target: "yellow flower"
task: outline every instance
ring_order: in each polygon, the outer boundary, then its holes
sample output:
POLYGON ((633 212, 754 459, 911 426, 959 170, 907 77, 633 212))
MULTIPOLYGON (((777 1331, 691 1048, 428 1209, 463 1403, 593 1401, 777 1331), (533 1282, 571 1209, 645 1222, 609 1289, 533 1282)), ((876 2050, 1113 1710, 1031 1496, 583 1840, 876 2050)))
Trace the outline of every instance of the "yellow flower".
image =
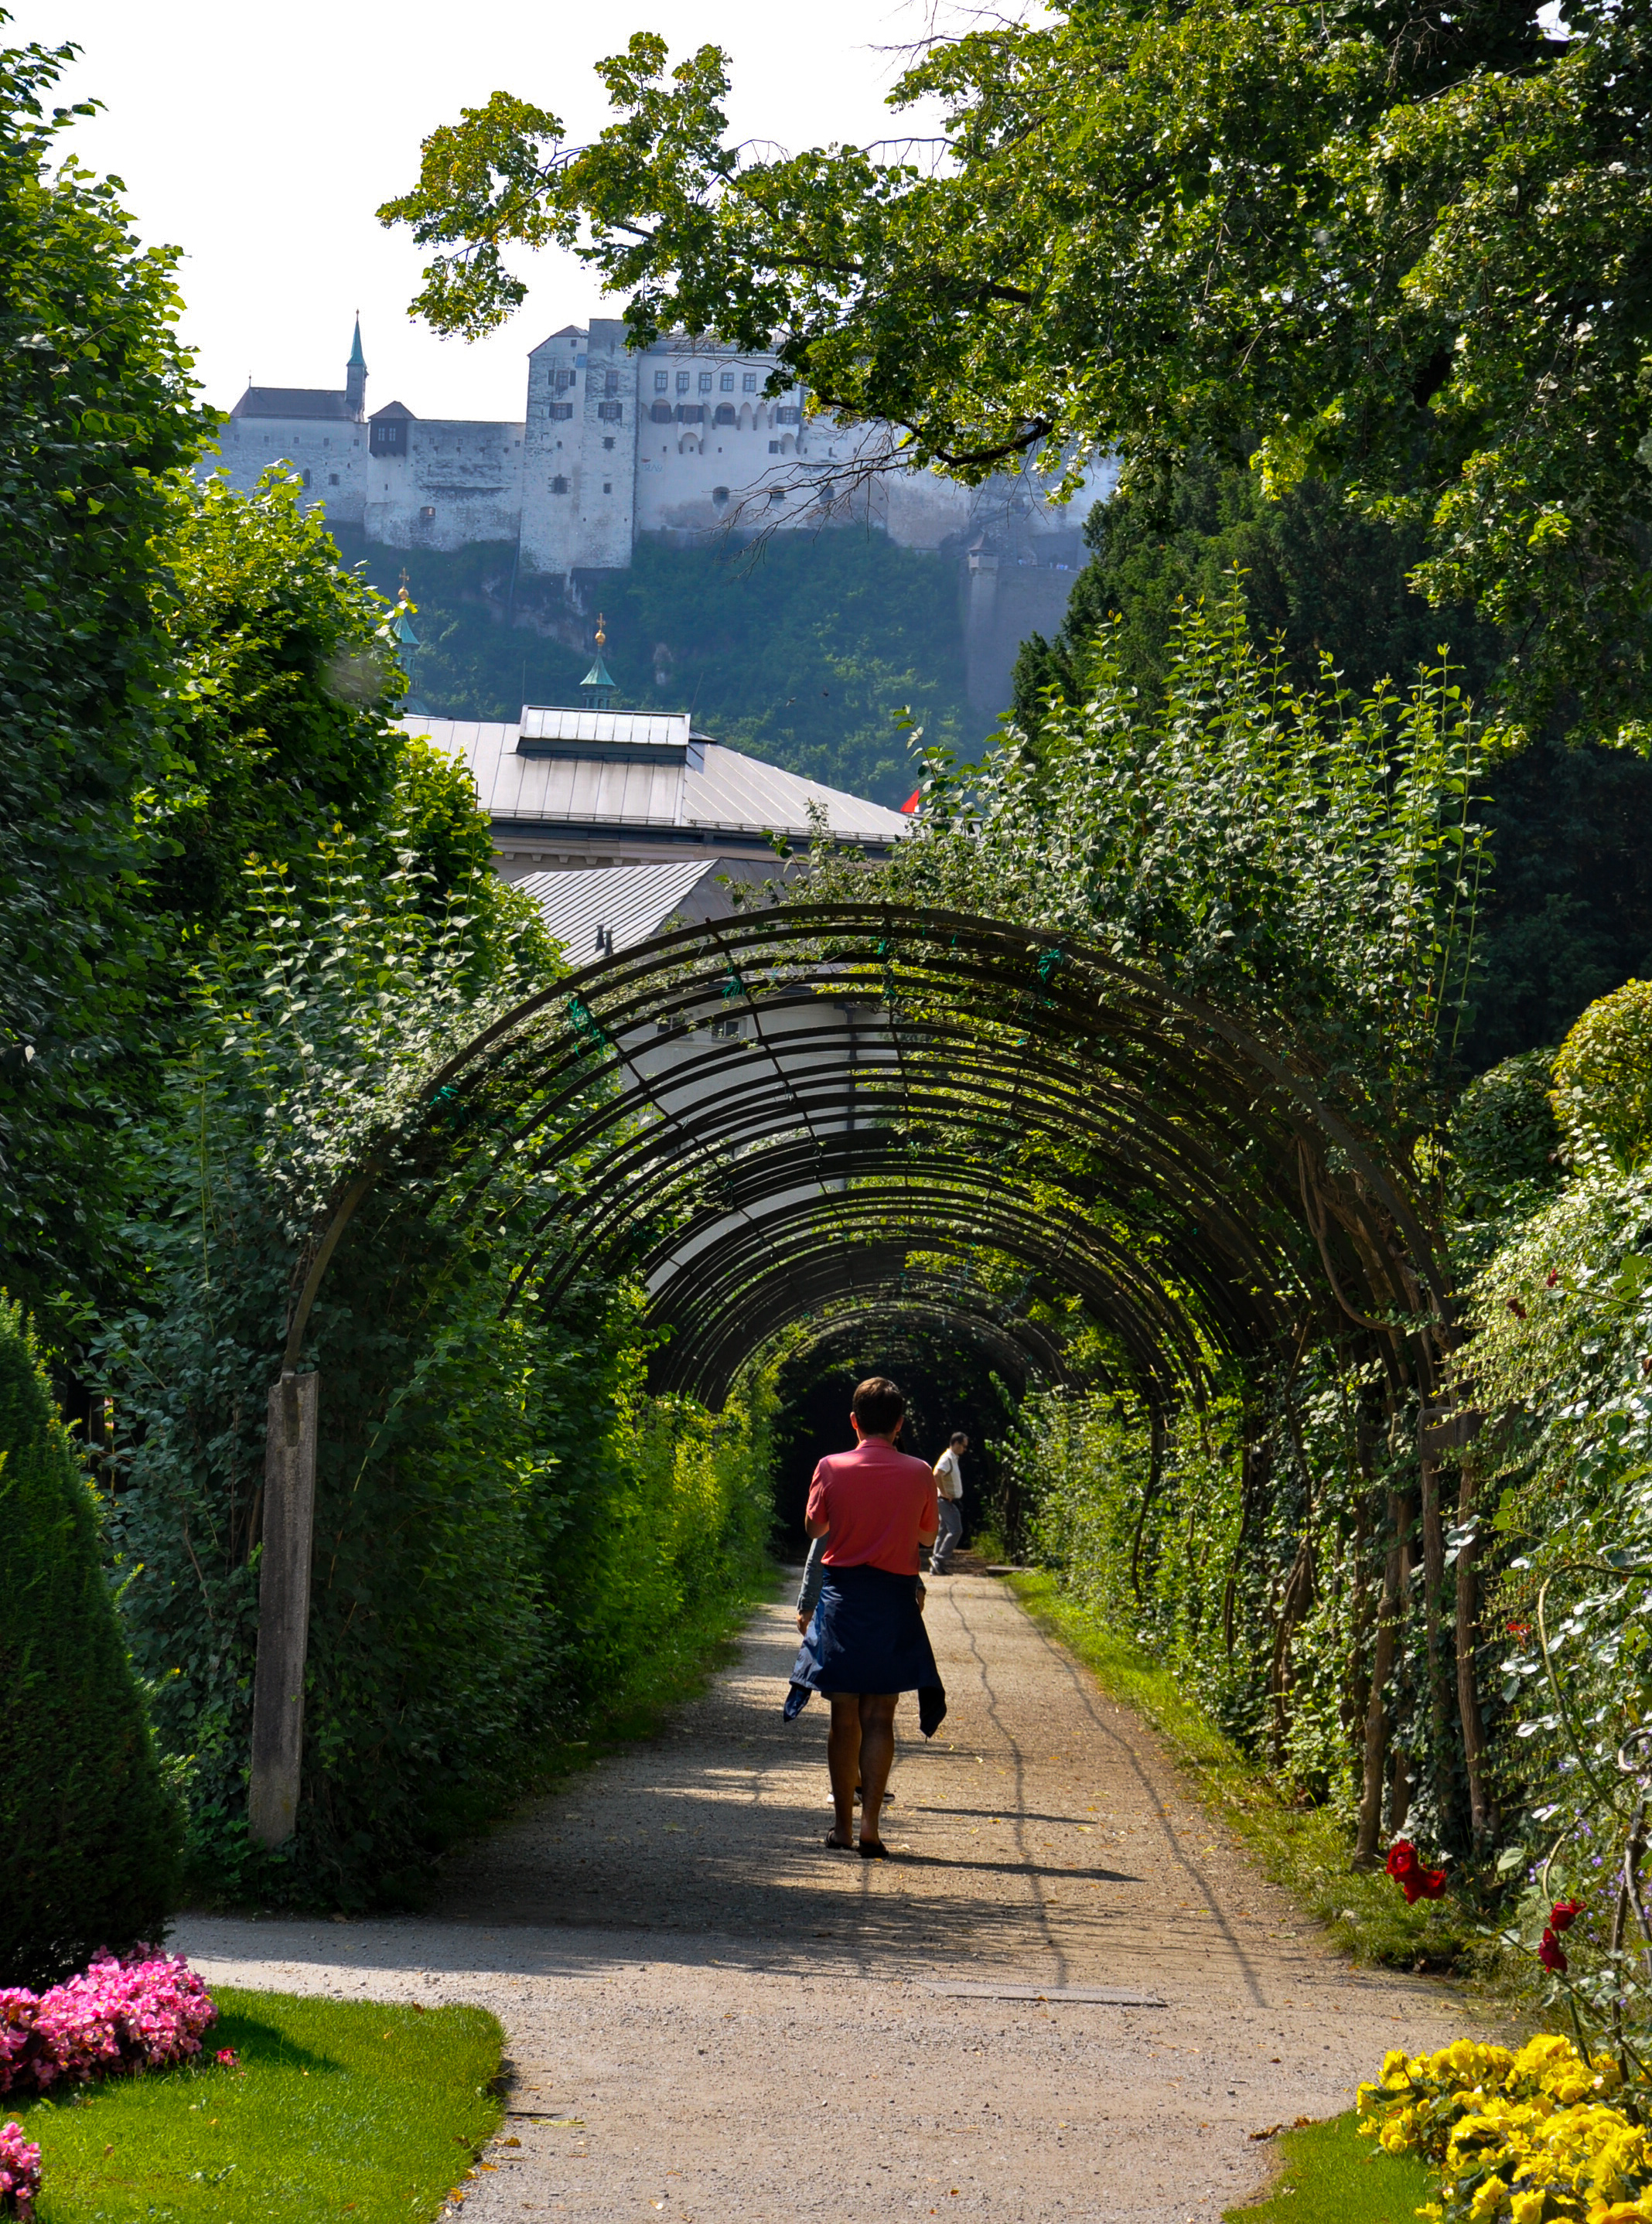
POLYGON ((1510 2198, 1510 2224, 1541 2224, 1547 2201, 1546 2192, 1541 2188, 1533 2190, 1515 2192, 1510 2198))
POLYGON ((1469 2215, 1472 2224, 1490 2224, 1501 2215, 1509 2188, 1503 2180, 1494 2176, 1485 2180, 1476 2191, 1471 2202, 1469 2215))

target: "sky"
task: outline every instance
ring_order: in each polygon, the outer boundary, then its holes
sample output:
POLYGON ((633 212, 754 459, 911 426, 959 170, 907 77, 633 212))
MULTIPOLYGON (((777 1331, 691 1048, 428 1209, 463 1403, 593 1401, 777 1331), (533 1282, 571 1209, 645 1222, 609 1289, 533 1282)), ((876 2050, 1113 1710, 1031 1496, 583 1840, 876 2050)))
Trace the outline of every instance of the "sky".
POLYGON ((915 128, 883 104, 902 44, 925 28, 913 0, 839 0, 827 16, 792 16, 755 0, 621 0, 617 7, 503 6, 499 0, 408 0, 370 9, 300 0, 269 9, 187 0, 10 0, 5 44, 75 42, 83 53, 62 79, 62 98, 101 100, 104 112, 74 127, 72 143, 84 162, 121 179, 141 238, 180 246, 185 334, 207 401, 226 408, 247 383, 342 388, 354 313, 361 313, 370 411, 397 399, 419 415, 516 420, 523 411, 527 351, 560 325, 620 311, 573 257, 550 252, 518 262, 531 287, 527 304, 502 331, 477 344, 439 338, 406 313, 420 280, 420 256, 407 233, 382 228, 374 209, 415 181, 421 136, 502 88, 557 113, 575 142, 595 136, 609 115, 592 66, 639 29, 661 29, 677 57, 709 41, 731 55, 731 130, 794 148, 834 138, 875 140, 915 128))

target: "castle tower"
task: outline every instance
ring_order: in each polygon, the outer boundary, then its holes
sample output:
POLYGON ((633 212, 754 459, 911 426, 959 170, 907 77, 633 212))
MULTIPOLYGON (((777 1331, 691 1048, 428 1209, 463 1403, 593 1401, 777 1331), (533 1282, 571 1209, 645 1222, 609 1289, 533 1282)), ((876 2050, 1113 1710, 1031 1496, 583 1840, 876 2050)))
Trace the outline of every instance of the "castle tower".
POLYGON ((352 345, 346 369, 345 400, 356 422, 364 421, 364 402, 367 370, 363 351, 358 312, 356 318, 352 345))

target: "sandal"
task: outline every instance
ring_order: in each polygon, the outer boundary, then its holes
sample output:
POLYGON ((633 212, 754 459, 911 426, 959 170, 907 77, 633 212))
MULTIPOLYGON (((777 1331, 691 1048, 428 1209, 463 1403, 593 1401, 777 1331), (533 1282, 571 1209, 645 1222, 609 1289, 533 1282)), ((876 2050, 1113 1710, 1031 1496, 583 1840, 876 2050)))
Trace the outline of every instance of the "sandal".
POLYGON ((837 1840, 834 1831, 830 1831, 826 1834, 824 1842, 826 1848, 832 1850, 847 1851, 855 1850, 852 1843, 837 1840))
POLYGON ((881 1840, 868 1842, 862 1838, 858 1844, 858 1851, 863 1859, 886 1859, 889 1858, 888 1848, 881 1840))

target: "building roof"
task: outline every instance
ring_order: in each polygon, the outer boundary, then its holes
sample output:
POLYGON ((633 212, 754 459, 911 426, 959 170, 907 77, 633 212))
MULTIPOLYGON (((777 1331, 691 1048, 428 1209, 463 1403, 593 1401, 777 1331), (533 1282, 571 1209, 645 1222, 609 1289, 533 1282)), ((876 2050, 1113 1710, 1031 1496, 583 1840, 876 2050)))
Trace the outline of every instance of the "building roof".
POLYGON ((657 865, 638 865, 546 872, 529 875, 512 884, 539 903, 548 931, 576 967, 598 955, 598 931, 610 939, 606 945, 616 953, 653 937, 674 918, 701 882, 712 880, 718 869, 717 862, 699 856, 657 865))
POLYGON ((355 321, 351 351, 348 361, 348 368, 366 368, 363 351, 358 313, 355 321))
POLYGON ((706 741, 709 737, 693 734, 689 714, 649 713, 567 707, 523 705, 516 730, 519 746, 540 741, 581 744, 661 747, 685 750, 692 741, 706 741))
POLYGON ((232 419, 249 418, 356 421, 354 409, 345 394, 331 390, 259 387, 250 385, 229 412, 232 419))
POLYGON ((810 806, 818 810, 834 840, 882 849, 910 836, 913 821, 900 813, 803 778, 692 734, 686 714, 668 718, 641 713, 538 710, 528 705, 520 722, 508 724, 406 717, 399 723, 464 761, 472 775, 480 806, 499 828, 538 826, 635 831, 653 839, 704 845, 721 836, 758 843, 770 832, 807 842, 811 834, 810 806), (554 722, 560 737, 574 723, 592 728, 589 756, 564 745, 554 754, 518 753, 519 739, 533 740, 532 725, 554 722), (655 754, 646 735, 620 738, 620 727, 675 729, 655 754), (613 743, 605 749, 604 729, 613 729, 613 743))
POLYGON ((374 423, 391 420, 416 421, 415 413, 397 401, 393 401, 370 414, 368 422, 374 423))

